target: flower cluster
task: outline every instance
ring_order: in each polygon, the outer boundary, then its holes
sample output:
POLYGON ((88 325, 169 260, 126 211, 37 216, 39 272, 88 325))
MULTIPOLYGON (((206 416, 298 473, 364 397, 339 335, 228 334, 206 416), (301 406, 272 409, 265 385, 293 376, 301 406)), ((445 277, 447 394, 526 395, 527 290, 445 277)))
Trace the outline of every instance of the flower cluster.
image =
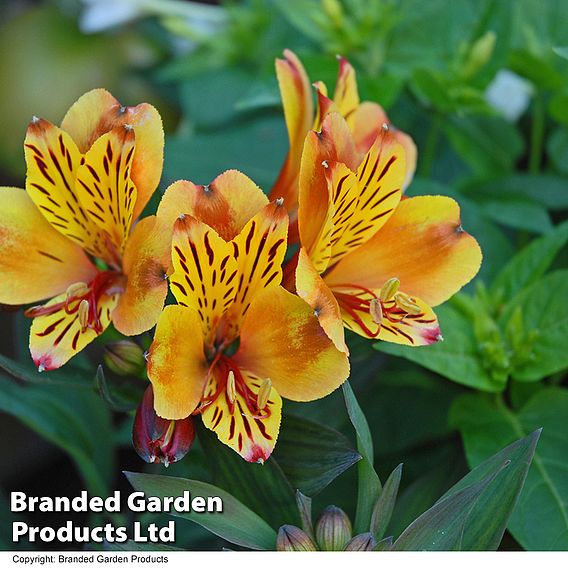
MULTIPOLYGON (((27 167, 26 189, 0 189, 0 303, 15 305, 41 303, 25 311, 32 320, 29 349, 39 372, 58 368, 100 335, 112 323, 119 332, 130 337, 155 328, 152 345, 146 355, 149 386, 135 418, 134 441, 138 453, 148 461, 172 462, 185 455, 194 437, 193 417, 200 415, 204 425, 248 461, 262 463, 273 451, 280 427, 282 398, 306 402, 329 395, 349 377, 349 362, 344 328, 366 337, 414 346, 428 345, 443 338, 433 308, 447 299, 476 275, 482 258, 477 242, 462 229, 457 203, 440 195, 408 198, 402 194, 416 170, 416 147, 409 136, 391 126, 380 105, 359 101, 355 73, 348 61, 339 59, 339 74, 333 99, 322 82, 316 83, 316 108, 308 77, 298 58, 289 51, 276 65, 291 149, 269 197, 243 173, 229 169, 206 186, 179 180, 166 189, 155 215, 139 218, 160 181, 165 140, 158 112, 148 104, 125 108, 105 90, 89 91, 70 108, 60 128, 43 119, 32 118, 24 144, 27 167), (164 306, 169 286, 176 304, 164 306)), ((124 344, 106 355, 121 370, 124 344)))

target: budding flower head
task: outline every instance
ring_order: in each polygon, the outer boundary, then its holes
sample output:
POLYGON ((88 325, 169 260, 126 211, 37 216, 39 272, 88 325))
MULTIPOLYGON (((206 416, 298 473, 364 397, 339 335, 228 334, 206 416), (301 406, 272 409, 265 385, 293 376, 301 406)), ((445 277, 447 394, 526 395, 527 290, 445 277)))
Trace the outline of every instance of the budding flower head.
POLYGON ((181 420, 169 420, 159 417, 154 411, 154 397, 151 384, 147 389, 136 413, 132 436, 134 448, 140 457, 149 463, 163 463, 166 467, 171 463, 178 461, 185 456, 192 444, 195 436, 194 426, 191 416, 181 420))
POLYGON ((397 278, 389 278, 384 284, 380 291, 379 296, 381 301, 385 302, 391 300, 400 287, 400 280, 397 278))
POLYGON ((368 532, 357 535, 350 540, 347 544, 344 550, 347 551, 373 551, 377 543, 372 533, 368 532))
POLYGON ((283 525, 278 532, 276 546, 277 551, 316 551, 317 549, 315 544, 308 534, 298 527, 291 525, 283 525))
POLYGON ((105 346, 104 359, 106 365, 111 371, 119 375, 131 375, 141 371, 145 364, 144 353, 140 346, 129 340, 123 340, 110 343, 105 346))
POLYGON ((343 550, 351 538, 352 534, 352 528, 351 523, 344 511, 337 507, 333 506, 328 506, 322 513, 317 522, 315 530, 317 542, 321 550, 328 551, 338 551, 343 550))

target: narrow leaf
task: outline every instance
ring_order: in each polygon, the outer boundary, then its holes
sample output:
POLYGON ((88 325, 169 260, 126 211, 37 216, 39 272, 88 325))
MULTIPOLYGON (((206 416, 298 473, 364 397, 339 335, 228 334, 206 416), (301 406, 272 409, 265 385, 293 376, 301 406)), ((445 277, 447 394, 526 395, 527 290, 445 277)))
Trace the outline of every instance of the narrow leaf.
POLYGON ((377 541, 380 541, 383 537, 389 524, 396 501, 402 473, 403 464, 399 464, 391 474, 385 483, 382 491, 377 501, 372 514, 371 521, 370 530, 374 535, 377 541))

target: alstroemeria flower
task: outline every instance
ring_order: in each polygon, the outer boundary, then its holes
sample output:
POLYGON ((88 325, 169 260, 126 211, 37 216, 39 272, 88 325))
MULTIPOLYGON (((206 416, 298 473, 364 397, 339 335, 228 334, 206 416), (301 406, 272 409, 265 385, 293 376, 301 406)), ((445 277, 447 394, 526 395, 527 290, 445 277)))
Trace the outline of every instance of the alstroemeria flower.
MULTIPOLYGON (((333 98, 329 98, 327 86, 321 81, 314 83, 317 95, 317 105, 315 111, 309 78, 301 62, 295 54, 289 50, 284 50, 284 59, 276 59, 276 69, 288 133, 290 149, 284 164, 270 194, 271 199, 284 197, 292 220, 295 220, 298 201, 300 166, 305 137, 310 130, 320 131, 324 117, 333 112, 337 112, 343 116, 352 134, 357 151, 364 154, 368 151, 385 123, 391 125, 383 108, 375 102, 360 101, 355 70, 345 58, 339 56, 339 70, 333 98)), ((404 147, 406 154, 406 172, 402 187, 403 191, 409 184, 415 172, 417 156, 416 146, 410 136, 401 131, 392 128, 393 135, 404 147)))
POLYGON ((279 432, 282 397, 298 401, 309 401, 325 396, 337 388, 349 375, 347 355, 338 351, 322 329, 309 304, 279 286, 282 275, 281 265, 286 249, 288 217, 281 200, 270 203, 260 189, 247 177, 236 171, 227 171, 205 187, 182 181, 174 184, 166 191, 157 214, 167 224, 174 224, 172 243, 173 272, 170 278, 170 287, 178 304, 166 307, 159 320, 148 358, 148 374, 153 386, 155 413, 168 420, 178 420, 200 413, 206 427, 216 432, 218 438, 250 462, 262 462, 270 456, 279 432))
POLYGON ((386 124, 368 152, 361 158, 345 120, 337 113, 331 113, 324 119, 321 132, 309 132, 303 152, 300 185, 299 225, 301 245, 296 272, 296 292, 315 309, 323 327, 339 348, 345 350, 343 326, 363 336, 413 346, 426 345, 442 339, 436 316, 431 307, 442 303, 474 277, 481 264, 481 252, 477 243, 461 226, 458 204, 451 199, 440 196, 415 197, 401 200, 401 191, 406 175, 405 150, 386 124))
POLYGON ((29 309, 26 314, 34 318, 30 334, 30 348, 33 359, 40 371, 58 368, 103 332, 112 320, 118 330, 127 335, 135 335, 147 330, 156 323, 167 293, 166 272, 169 266, 169 243, 155 216, 135 222, 159 183, 162 168, 164 139, 160 116, 154 107, 144 103, 134 107, 124 107, 107 91, 100 89, 85 94, 69 109, 60 128, 43 119, 34 118, 28 128, 24 146, 27 166, 26 189, 0 188, 0 303, 15 305, 34 303, 51 298, 46 304, 29 309))

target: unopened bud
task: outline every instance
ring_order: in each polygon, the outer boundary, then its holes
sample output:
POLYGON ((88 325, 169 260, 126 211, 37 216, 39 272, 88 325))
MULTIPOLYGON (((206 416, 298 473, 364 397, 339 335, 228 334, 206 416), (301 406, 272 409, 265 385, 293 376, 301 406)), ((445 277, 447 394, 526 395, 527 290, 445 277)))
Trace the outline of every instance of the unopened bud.
POLYGON ((352 534, 351 522, 343 510, 334 506, 328 506, 322 513, 316 524, 316 540, 321 550, 328 551, 339 551, 343 550, 351 538, 352 534))
POLYGON ((279 528, 276 544, 277 551, 296 551, 300 552, 311 551, 316 551, 317 549, 315 544, 308 534, 298 527, 291 525, 284 525, 279 528))
POLYGON ((495 33, 490 30, 480 37, 472 44, 466 61, 462 69, 462 74, 466 77, 471 77, 485 65, 490 59, 495 47, 497 37, 495 33))
POLYGON ((350 540, 346 546, 344 550, 347 551, 373 551, 377 543, 372 533, 368 532, 357 535, 350 540))
POLYGON ((111 371, 119 375, 135 375, 144 368, 145 361, 143 349, 131 340, 122 340, 116 342, 110 343, 105 346, 104 359, 106 365, 111 371))
POLYGON ((66 293, 66 297, 68 301, 74 298, 80 297, 84 295, 89 291, 89 287, 83 282, 77 282, 72 284, 67 288, 66 293))
POLYGON ((380 291, 379 296, 380 300, 384 302, 391 300, 400 287, 400 280, 397 278, 391 278, 386 281, 380 291))
POLYGON ((324 11, 333 23, 339 27, 342 25, 343 19, 343 9, 341 4, 339 0, 322 0, 322 7, 324 11))
POLYGON ((87 329, 89 321, 90 304, 89 304, 88 300, 83 299, 80 303, 78 309, 78 317, 83 333, 87 329))
POLYGON ((266 407, 272 387, 272 383, 270 379, 266 379, 262 383, 258 392, 257 403, 258 410, 262 410, 266 407))
POLYGON ((230 403, 230 404, 234 404, 236 399, 236 392, 235 377, 234 373, 231 369, 228 374, 226 388, 227 397, 230 403))
POLYGON ((395 294, 394 299, 397 306, 404 311, 409 314, 416 315, 421 314, 422 310, 418 304, 409 296, 406 294, 398 292, 400 293, 395 294))
POLYGON ((193 442, 195 435, 194 425, 191 416, 181 420, 170 420, 159 417, 155 412, 152 386, 149 385, 137 410, 135 418, 132 437, 135 450, 142 459, 149 463, 162 463, 166 466, 179 460, 186 455, 193 442))
POLYGON ((374 322, 375 323, 380 326, 382 324, 383 314, 381 303, 378 299, 375 298, 370 301, 369 310, 371 316, 374 322))

